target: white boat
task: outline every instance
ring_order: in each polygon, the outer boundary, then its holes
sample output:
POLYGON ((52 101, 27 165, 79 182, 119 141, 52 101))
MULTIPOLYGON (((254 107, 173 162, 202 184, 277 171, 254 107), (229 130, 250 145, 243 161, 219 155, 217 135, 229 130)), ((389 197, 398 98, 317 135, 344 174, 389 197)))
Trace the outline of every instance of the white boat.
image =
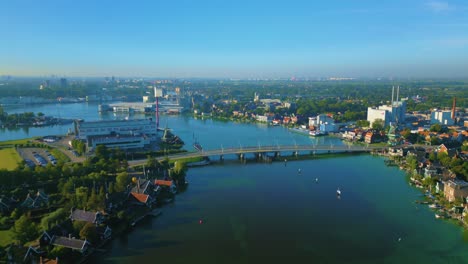
POLYGON ((337 190, 337 196, 341 196, 341 192, 339 188, 337 190))
POLYGON ((319 130, 312 130, 314 131, 310 131, 309 134, 310 136, 314 137, 319 136, 323 136, 327 134, 326 132, 323 132, 319 130))

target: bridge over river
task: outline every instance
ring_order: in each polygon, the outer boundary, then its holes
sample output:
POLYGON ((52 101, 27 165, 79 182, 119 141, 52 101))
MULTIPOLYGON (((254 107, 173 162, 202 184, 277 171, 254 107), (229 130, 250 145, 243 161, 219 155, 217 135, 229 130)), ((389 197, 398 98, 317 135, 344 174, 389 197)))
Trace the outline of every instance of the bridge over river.
MULTIPOLYGON (((245 157, 245 155, 251 153, 257 155, 262 155, 272 153, 276 156, 286 152, 291 152, 294 154, 307 151, 313 153, 336 152, 334 153, 353 152, 366 152, 379 151, 384 149, 387 147, 377 146, 340 145, 315 145, 311 144, 309 145, 286 145, 258 146, 249 146, 245 147, 241 146, 233 148, 224 148, 189 152, 179 153, 157 158, 158 160, 162 160, 167 157, 171 160, 185 159, 190 158, 207 157, 218 156, 222 158, 226 155, 237 155, 241 158, 245 157)), ((143 164, 148 160, 144 159, 145 160, 137 160, 129 161, 129 165, 134 166, 143 164)))

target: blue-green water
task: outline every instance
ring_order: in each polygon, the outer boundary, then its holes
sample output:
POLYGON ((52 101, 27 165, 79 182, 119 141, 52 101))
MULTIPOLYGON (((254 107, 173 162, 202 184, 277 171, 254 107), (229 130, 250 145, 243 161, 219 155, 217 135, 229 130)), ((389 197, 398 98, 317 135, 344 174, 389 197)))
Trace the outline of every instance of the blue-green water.
POLYGON ((468 245, 464 242, 462 229, 455 225, 435 219, 434 214, 427 207, 413 203, 420 193, 408 186, 403 173, 394 167, 385 167, 381 158, 369 156, 353 156, 340 158, 315 160, 282 163, 241 165, 233 163, 194 169, 190 169, 188 178, 190 185, 187 191, 178 195, 174 204, 164 207, 162 215, 156 219, 149 219, 126 237, 114 240, 108 253, 96 259, 101 263, 148 263, 159 260, 171 261, 171 263, 290 263, 294 261, 304 261, 308 263, 465 263, 468 259, 468 245), (343 192, 340 200, 336 195, 337 187, 343 192))
MULTIPOLYGON (((365 155, 325 159, 270 164, 258 163, 241 164, 233 158, 223 164, 190 169, 187 178, 190 184, 187 190, 177 196, 175 202, 162 208, 164 214, 155 219, 148 219, 127 235, 117 238, 110 243, 105 254, 96 255, 91 261, 97 263, 152 263, 160 261, 176 263, 287 263, 298 261, 309 263, 468 263, 468 245, 462 228, 452 223, 435 219, 433 212, 423 205, 413 203, 421 193, 406 184, 404 173, 395 167, 385 167, 382 158, 365 155), (343 192, 341 199, 337 199, 336 192, 338 187, 343 192)), ((225 147, 285 144, 342 144, 338 139, 329 137, 314 139, 290 132, 282 127, 268 127, 264 125, 230 123, 208 120, 196 120, 190 117, 178 116, 163 116, 161 121, 162 127, 167 123, 186 143, 186 148, 190 150, 195 136, 206 149, 225 147)), ((30 106, 21 108, 8 108, 8 112, 34 111, 56 116, 59 110, 61 118, 82 118, 89 120, 121 118, 111 114, 99 116, 96 104, 71 104, 67 105, 30 106)), ((65 133, 71 125, 14 131, 0 130, 0 140, 65 133)))

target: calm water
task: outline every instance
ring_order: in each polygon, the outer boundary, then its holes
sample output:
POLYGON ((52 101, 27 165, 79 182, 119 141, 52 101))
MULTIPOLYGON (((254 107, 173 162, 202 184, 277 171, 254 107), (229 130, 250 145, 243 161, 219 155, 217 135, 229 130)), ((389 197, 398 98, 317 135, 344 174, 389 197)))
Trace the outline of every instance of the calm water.
POLYGON ((189 170, 190 187, 186 192, 178 195, 174 204, 163 208, 163 215, 156 219, 149 219, 126 237, 114 240, 108 253, 97 258, 96 263, 149 263, 164 260, 174 263, 291 263, 298 260, 307 263, 468 263, 468 245, 464 242, 461 228, 449 223, 437 220, 427 206, 415 206, 414 202, 420 192, 409 187, 404 179, 404 173, 393 167, 384 167, 382 159, 369 156, 355 156, 343 158, 294 162, 267 164, 252 164, 242 165, 231 163, 189 170), (342 198, 337 200, 336 191, 338 187, 343 191, 342 198), (298 168, 302 168, 302 174, 298 175, 298 168), (320 183, 314 182, 317 176, 320 183))
MULTIPOLYGON (((221 165, 190 169, 187 178, 190 183, 188 190, 177 196, 173 204, 163 207, 163 215, 155 219, 148 219, 126 236, 113 240, 106 253, 95 257, 93 263, 153 263, 159 261, 169 261, 173 263, 289 263, 293 261, 301 261, 307 263, 468 263, 468 245, 464 240, 466 236, 461 228, 449 222, 436 220, 433 213, 425 206, 413 204, 420 192, 408 186, 403 172, 394 167, 386 167, 381 158, 369 156, 352 156, 323 160, 314 160, 272 164, 250 163, 243 165, 234 160, 221 165), (341 189, 343 193, 341 200, 336 197, 337 188, 341 189), (298 174, 299 167, 303 173, 298 174)), ((174 116, 163 116, 161 124, 172 128, 186 143, 186 148, 190 149, 195 136, 206 149, 244 145, 305 144, 309 143, 328 144, 342 144, 338 139, 327 137, 313 139, 290 132, 284 128, 250 124, 225 123, 211 120, 196 120, 190 117, 174 116)), ((41 112, 56 116, 60 107, 60 117, 92 120, 120 118, 110 114, 99 117, 96 104, 72 104, 51 106, 33 106, 16 110, 20 112, 26 111, 41 112)), ((0 140, 65 133, 71 125, 24 130, 14 132, 0 131, 0 140)))

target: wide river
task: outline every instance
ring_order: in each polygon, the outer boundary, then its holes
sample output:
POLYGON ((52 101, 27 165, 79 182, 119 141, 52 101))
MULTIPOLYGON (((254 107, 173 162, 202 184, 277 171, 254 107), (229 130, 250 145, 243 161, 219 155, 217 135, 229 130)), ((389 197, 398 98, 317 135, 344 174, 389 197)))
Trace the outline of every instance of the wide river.
MULTIPOLYGON (((143 221, 130 234, 114 239, 104 252, 90 260, 95 263, 155 263, 159 261, 174 263, 291 263, 298 261, 305 263, 468 263, 468 252, 467 233, 460 227, 452 223, 435 219, 434 214, 427 206, 414 204, 415 199, 420 199, 420 192, 407 184, 404 173, 395 167, 386 167, 382 158, 368 155, 274 163, 252 163, 242 164, 232 157, 223 164, 189 169, 187 179, 190 185, 186 191, 178 195, 173 203, 162 208, 163 213, 160 217, 143 221), (340 200, 336 195, 337 187, 343 192, 340 200)), ((262 125, 200 120, 182 116, 162 116, 161 124, 169 127, 186 142, 186 149, 190 149, 195 137, 206 149, 234 146, 247 146, 285 144, 342 144, 338 139, 330 137, 314 139, 290 132, 282 127, 269 127, 262 125)), ((97 104, 81 104, 11 107, 6 109, 8 113, 30 111, 39 112, 64 118, 82 118, 86 120, 113 119, 113 114, 101 116, 97 114, 97 104)), ((0 140, 64 133, 73 125, 0 131, 0 140)))

